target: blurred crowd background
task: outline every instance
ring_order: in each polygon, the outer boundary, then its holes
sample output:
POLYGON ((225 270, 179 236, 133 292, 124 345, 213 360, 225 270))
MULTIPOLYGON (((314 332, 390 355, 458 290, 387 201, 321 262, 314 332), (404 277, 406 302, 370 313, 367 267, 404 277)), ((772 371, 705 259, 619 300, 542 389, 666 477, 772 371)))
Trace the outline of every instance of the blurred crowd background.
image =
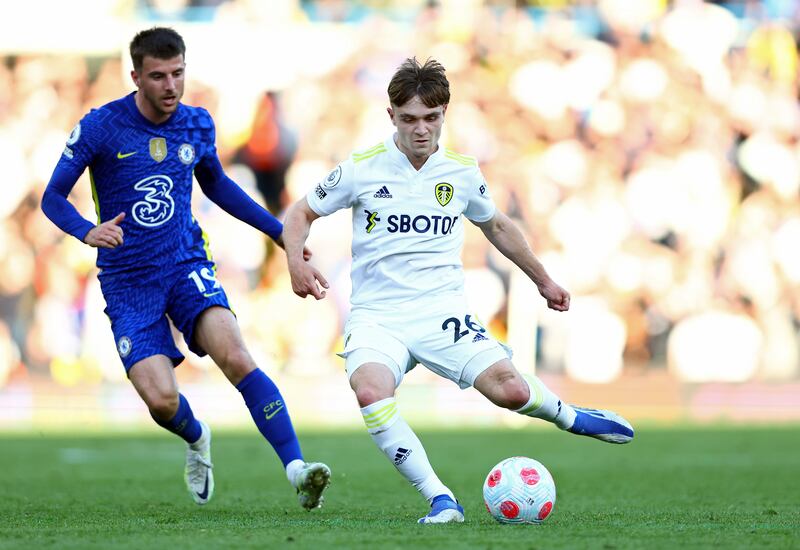
MULTIPOLYGON (((20 4, 0 25, 0 165, 3 169, 0 243, 0 426, 29 421, 41 395, 64 404, 64 396, 90 396, 92 411, 132 397, 114 345, 94 267, 95 250, 63 234, 42 215, 39 201, 71 128, 89 110, 132 91, 127 43, 137 31, 159 23, 175 27, 187 41, 186 103, 208 108, 217 123, 219 152, 229 175, 279 217, 353 150, 370 147, 391 133, 385 87, 405 57, 436 58, 446 67, 452 93, 441 144, 478 159, 498 206, 517 220, 550 273, 574 295, 569 314, 549 313, 537 293, 474 227, 467 230, 464 258, 470 302, 494 334, 514 346, 519 369, 534 370, 558 388, 591 387, 599 406, 606 389, 618 387, 619 398, 718 384, 776 389, 787 404, 800 395, 800 119, 798 64, 800 4, 792 0, 710 2, 649 0, 535 1, 142 0, 46 2, 20 4)), ((210 237, 212 253, 252 354, 291 393, 310 396, 347 391, 342 361, 335 356, 348 310, 351 217, 345 212, 315 222, 309 242, 315 262, 333 285, 329 298, 318 303, 293 296, 282 251, 208 201, 196 188, 195 214, 210 237)), ((202 389, 225 384, 211 362, 190 355, 177 372, 182 383, 202 389)), ((87 174, 69 197, 87 219, 96 219, 87 174)), ((407 384, 446 384, 417 369, 407 384)), ((755 401, 754 410, 768 406, 772 389, 755 401)))

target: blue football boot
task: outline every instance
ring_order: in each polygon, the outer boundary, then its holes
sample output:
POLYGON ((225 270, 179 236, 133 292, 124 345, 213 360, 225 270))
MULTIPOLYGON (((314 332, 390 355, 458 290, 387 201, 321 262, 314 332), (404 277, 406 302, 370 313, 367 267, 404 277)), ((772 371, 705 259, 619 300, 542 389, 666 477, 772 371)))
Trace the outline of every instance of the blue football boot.
POLYGON ((417 523, 426 524, 432 524, 456 522, 460 523, 464 521, 464 511, 462 506, 452 499, 449 495, 444 494, 434 497, 431 503, 431 510, 426 516, 419 519, 417 523))
POLYGON ((567 431, 580 435, 586 435, 609 443, 622 444, 630 442, 634 436, 634 431, 630 423, 617 414, 611 411, 577 407, 573 406, 577 416, 572 426, 567 431))

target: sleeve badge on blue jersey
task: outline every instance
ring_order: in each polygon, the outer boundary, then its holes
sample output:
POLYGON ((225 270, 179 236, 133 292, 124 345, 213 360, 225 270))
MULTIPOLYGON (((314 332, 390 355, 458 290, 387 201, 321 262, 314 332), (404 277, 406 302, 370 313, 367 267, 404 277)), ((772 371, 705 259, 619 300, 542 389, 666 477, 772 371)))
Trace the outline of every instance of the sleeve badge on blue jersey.
POLYGON ((66 142, 67 146, 73 145, 79 140, 81 133, 81 128, 80 123, 77 123, 70 133, 68 138, 66 142))
POLYGON ((342 172, 341 165, 339 165, 330 173, 322 183, 322 186, 328 189, 335 187, 339 182, 341 178, 342 172))
POLYGON ((178 152, 178 156, 181 162, 187 165, 191 164, 195 157, 195 152, 194 148, 191 144, 185 143, 179 147, 178 152))

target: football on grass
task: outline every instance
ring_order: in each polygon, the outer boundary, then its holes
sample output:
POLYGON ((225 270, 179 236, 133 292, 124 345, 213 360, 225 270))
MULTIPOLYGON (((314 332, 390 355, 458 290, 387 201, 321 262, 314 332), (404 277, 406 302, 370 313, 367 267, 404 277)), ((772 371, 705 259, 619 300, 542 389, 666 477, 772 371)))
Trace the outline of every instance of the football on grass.
POLYGON ((511 457, 502 461, 492 468, 486 478, 483 488, 484 502, 489 513, 500 523, 522 523, 537 524, 543 522, 552 512, 556 498, 556 488, 550 472, 539 461, 526 457, 511 457))

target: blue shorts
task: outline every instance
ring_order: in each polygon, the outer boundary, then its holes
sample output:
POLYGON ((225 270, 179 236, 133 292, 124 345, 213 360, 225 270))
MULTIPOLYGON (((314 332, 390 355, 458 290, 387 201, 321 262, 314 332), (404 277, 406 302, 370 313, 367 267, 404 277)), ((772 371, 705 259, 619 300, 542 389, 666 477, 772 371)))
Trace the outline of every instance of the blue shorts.
POLYGON ((205 351, 198 346, 193 337, 196 320, 201 313, 210 307, 219 306, 230 309, 224 289, 216 279, 214 262, 209 260, 195 260, 177 265, 119 273, 110 273, 104 270, 98 276, 107 306, 105 312, 110 319, 118 353, 127 372, 137 362, 157 354, 167 355, 176 367, 185 358, 175 345, 169 321, 181 332, 190 350, 200 356, 206 355, 205 351))

